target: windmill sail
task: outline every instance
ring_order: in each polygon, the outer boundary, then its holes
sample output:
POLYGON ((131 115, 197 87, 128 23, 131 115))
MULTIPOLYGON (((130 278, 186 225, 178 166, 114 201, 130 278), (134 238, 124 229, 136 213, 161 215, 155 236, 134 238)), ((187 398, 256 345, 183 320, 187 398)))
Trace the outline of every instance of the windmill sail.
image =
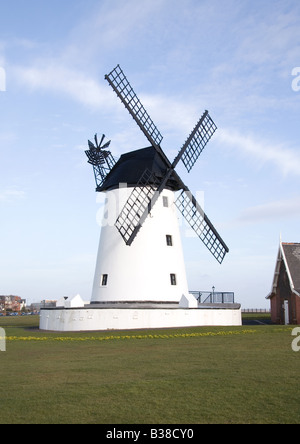
POLYGON ((189 137, 183 146, 181 150, 182 154, 181 159, 189 173, 193 167, 207 144, 215 132, 217 127, 209 115, 207 110, 204 114, 201 118, 194 129, 189 137))
POLYGON ((152 174, 150 170, 146 169, 140 179, 137 185, 133 190, 130 195, 117 220, 115 225, 127 245, 131 245, 146 218, 150 212, 155 200, 158 198, 157 193, 157 189, 159 186, 159 180, 152 174))
POLYGON ((176 201, 176 205, 191 227, 204 244, 221 265, 225 256, 229 251, 227 246, 198 203, 192 194, 188 191, 183 191, 176 201))
POLYGON ((158 147, 162 141, 163 137, 152 120, 137 96, 119 65, 109 74, 104 76, 131 115, 147 138, 153 147, 158 147))

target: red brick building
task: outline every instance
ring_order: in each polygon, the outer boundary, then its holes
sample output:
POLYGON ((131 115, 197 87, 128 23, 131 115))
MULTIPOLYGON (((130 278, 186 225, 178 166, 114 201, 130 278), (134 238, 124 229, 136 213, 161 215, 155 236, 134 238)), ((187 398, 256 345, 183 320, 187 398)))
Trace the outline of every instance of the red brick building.
POLYGON ((279 324, 300 324, 300 243, 286 243, 280 242, 273 282, 271 293, 266 297, 270 299, 271 307, 271 314, 272 322, 279 324))

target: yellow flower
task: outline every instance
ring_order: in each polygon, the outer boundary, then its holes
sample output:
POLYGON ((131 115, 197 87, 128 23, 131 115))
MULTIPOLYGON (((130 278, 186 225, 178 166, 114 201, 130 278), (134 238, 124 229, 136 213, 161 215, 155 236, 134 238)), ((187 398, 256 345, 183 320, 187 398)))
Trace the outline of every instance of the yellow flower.
MULTIPOLYGON (((219 331, 213 332, 185 333, 165 334, 163 335, 159 334, 137 335, 129 335, 103 336, 97 337, 93 336, 89 337, 82 337, 78 336, 70 337, 56 337, 54 336, 50 337, 42 336, 44 337, 36 336, 9 336, 5 339, 8 341, 52 341, 66 342, 75 341, 105 341, 128 340, 132 340, 136 339, 140 340, 147 339, 163 339, 186 338, 190 338, 211 337, 218 336, 241 335, 252 334, 257 333, 257 330, 249 330, 219 331)), ((277 329, 277 331, 281 331, 284 329, 277 329)))

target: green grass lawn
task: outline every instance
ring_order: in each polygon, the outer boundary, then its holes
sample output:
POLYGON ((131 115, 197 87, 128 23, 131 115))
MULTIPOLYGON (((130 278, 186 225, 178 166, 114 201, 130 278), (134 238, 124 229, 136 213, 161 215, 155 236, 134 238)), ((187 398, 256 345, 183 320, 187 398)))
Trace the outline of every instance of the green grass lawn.
POLYGON ((255 325, 239 327, 204 327, 185 329, 120 332, 60 333, 41 332, 36 329, 38 322, 38 317, 0 318, 0 327, 5 328, 7 339, 7 352, 0 352, 0 424, 28 423, 179 424, 226 423, 300 423, 300 386, 299 382, 300 354, 291 350, 291 327, 267 325, 255 325))

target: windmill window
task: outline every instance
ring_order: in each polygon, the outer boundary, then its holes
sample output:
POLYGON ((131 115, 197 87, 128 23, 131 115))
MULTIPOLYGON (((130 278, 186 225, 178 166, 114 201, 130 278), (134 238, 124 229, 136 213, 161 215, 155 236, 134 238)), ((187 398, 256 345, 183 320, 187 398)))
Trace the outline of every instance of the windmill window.
POLYGON ((176 274, 171 274, 170 277, 171 281, 171 285, 174 286, 178 285, 177 284, 176 274))
POLYGON ((101 286, 107 286, 108 280, 108 276, 107 274, 103 274, 101 278, 101 286))
POLYGON ((173 239, 171 235, 166 235, 166 240, 167 246, 173 246, 173 239))
POLYGON ((167 196, 163 196, 163 206, 166 208, 170 207, 169 206, 169 200, 167 196))

